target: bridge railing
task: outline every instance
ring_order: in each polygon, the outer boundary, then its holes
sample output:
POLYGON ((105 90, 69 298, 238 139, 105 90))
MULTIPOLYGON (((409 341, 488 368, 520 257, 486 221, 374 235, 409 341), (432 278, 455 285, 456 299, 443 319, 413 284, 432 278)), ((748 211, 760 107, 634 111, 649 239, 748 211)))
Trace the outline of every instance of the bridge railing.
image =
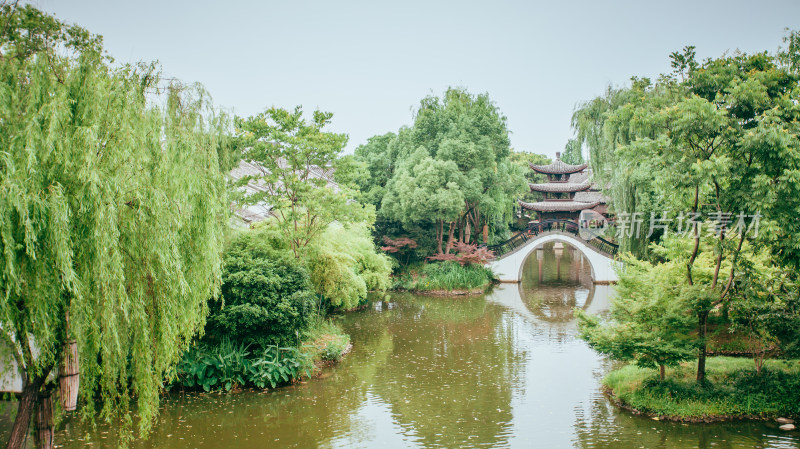
POLYGON ((618 245, 611 242, 598 236, 586 242, 590 245, 602 252, 608 254, 612 256, 616 255, 618 251, 618 245))
POLYGON ((601 252, 611 256, 617 255, 618 245, 600 237, 594 237, 588 240, 583 239, 580 235, 580 226, 576 223, 572 221, 559 219, 541 221, 529 223, 528 227, 505 241, 488 247, 494 254, 498 258, 513 251, 523 245, 529 240, 545 232, 563 232, 575 235, 586 242, 594 248, 601 252))

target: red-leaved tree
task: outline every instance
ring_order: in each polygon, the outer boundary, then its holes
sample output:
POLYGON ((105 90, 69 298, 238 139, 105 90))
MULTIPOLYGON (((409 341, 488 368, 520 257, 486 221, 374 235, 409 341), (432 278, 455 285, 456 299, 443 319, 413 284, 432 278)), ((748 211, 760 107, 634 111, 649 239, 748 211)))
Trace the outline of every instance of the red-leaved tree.
POLYGON ((438 261, 446 261, 450 260, 458 262, 462 266, 474 264, 484 264, 493 259, 494 255, 491 250, 484 246, 479 246, 475 244, 467 244, 459 242, 456 245, 456 254, 451 253, 437 254, 428 258, 429 260, 438 261))
POLYGON ((384 235, 383 240, 385 246, 381 246, 381 250, 390 253, 395 254, 399 262, 401 257, 406 258, 402 266, 407 266, 412 250, 417 249, 417 242, 411 238, 403 237, 396 239, 392 239, 384 235))

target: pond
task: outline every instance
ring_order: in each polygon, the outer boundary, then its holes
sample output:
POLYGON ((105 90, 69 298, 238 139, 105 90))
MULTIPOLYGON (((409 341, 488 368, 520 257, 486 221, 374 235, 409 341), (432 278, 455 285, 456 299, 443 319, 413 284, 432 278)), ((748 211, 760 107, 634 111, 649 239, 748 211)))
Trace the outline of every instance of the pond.
MULTIPOLYGON (((797 434, 782 433, 773 423, 751 422, 687 424, 656 421, 617 410, 601 393, 600 380, 612 365, 579 340, 571 312, 576 306, 597 313, 607 308, 612 287, 592 285, 590 267, 579 252, 568 246, 556 250, 550 243, 541 251, 533 254, 525 265, 522 284, 502 284, 484 297, 429 297, 398 293, 374 298, 368 309, 336 317, 352 338, 355 348, 339 365, 325 370, 320 378, 272 391, 225 394, 172 393, 163 403, 162 414, 151 438, 133 444, 142 448, 447 448, 466 447, 619 448, 797 448, 800 444, 797 434)), ((57 435, 57 443, 65 448, 110 447, 108 429, 89 430, 77 421, 66 420, 57 435)))

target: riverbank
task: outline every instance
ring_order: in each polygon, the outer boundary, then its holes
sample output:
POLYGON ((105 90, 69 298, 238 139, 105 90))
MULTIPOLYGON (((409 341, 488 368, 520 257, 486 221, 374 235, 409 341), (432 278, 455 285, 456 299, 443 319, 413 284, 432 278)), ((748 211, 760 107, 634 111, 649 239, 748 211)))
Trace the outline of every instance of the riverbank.
POLYGON ((323 321, 317 324, 307 337, 302 345, 302 350, 313 362, 315 369, 311 376, 318 374, 320 368, 332 365, 338 362, 343 357, 351 351, 352 347, 350 336, 344 332, 341 328, 328 321, 323 321))
POLYGON ((602 381, 606 392, 617 405, 634 413, 646 415, 661 419, 688 422, 708 422, 743 419, 772 419, 780 417, 800 417, 800 360, 767 360, 760 375, 756 373, 752 359, 728 357, 710 357, 707 362, 707 382, 699 385, 695 380, 695 365, 691 363, 668 369, 665 381, 659 380, 657 371, 629 365, 609 373, 602 381))

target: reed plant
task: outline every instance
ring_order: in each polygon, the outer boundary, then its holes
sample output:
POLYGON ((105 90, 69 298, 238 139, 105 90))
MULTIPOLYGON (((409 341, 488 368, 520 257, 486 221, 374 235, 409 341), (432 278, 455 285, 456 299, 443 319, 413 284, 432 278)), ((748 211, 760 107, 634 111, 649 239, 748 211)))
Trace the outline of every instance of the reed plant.
POLYGON ((461 265, 453 261, 443 261, 445 262, 429 263, 425 265, 420 269, 419 274, 413 289, 419 291, 432 291, 441 290, 445 291, 464 290, 471 290, 488 287, 491 283, 494 277, 493 272, 488 268, 482 265, 476 264, 461 265))

